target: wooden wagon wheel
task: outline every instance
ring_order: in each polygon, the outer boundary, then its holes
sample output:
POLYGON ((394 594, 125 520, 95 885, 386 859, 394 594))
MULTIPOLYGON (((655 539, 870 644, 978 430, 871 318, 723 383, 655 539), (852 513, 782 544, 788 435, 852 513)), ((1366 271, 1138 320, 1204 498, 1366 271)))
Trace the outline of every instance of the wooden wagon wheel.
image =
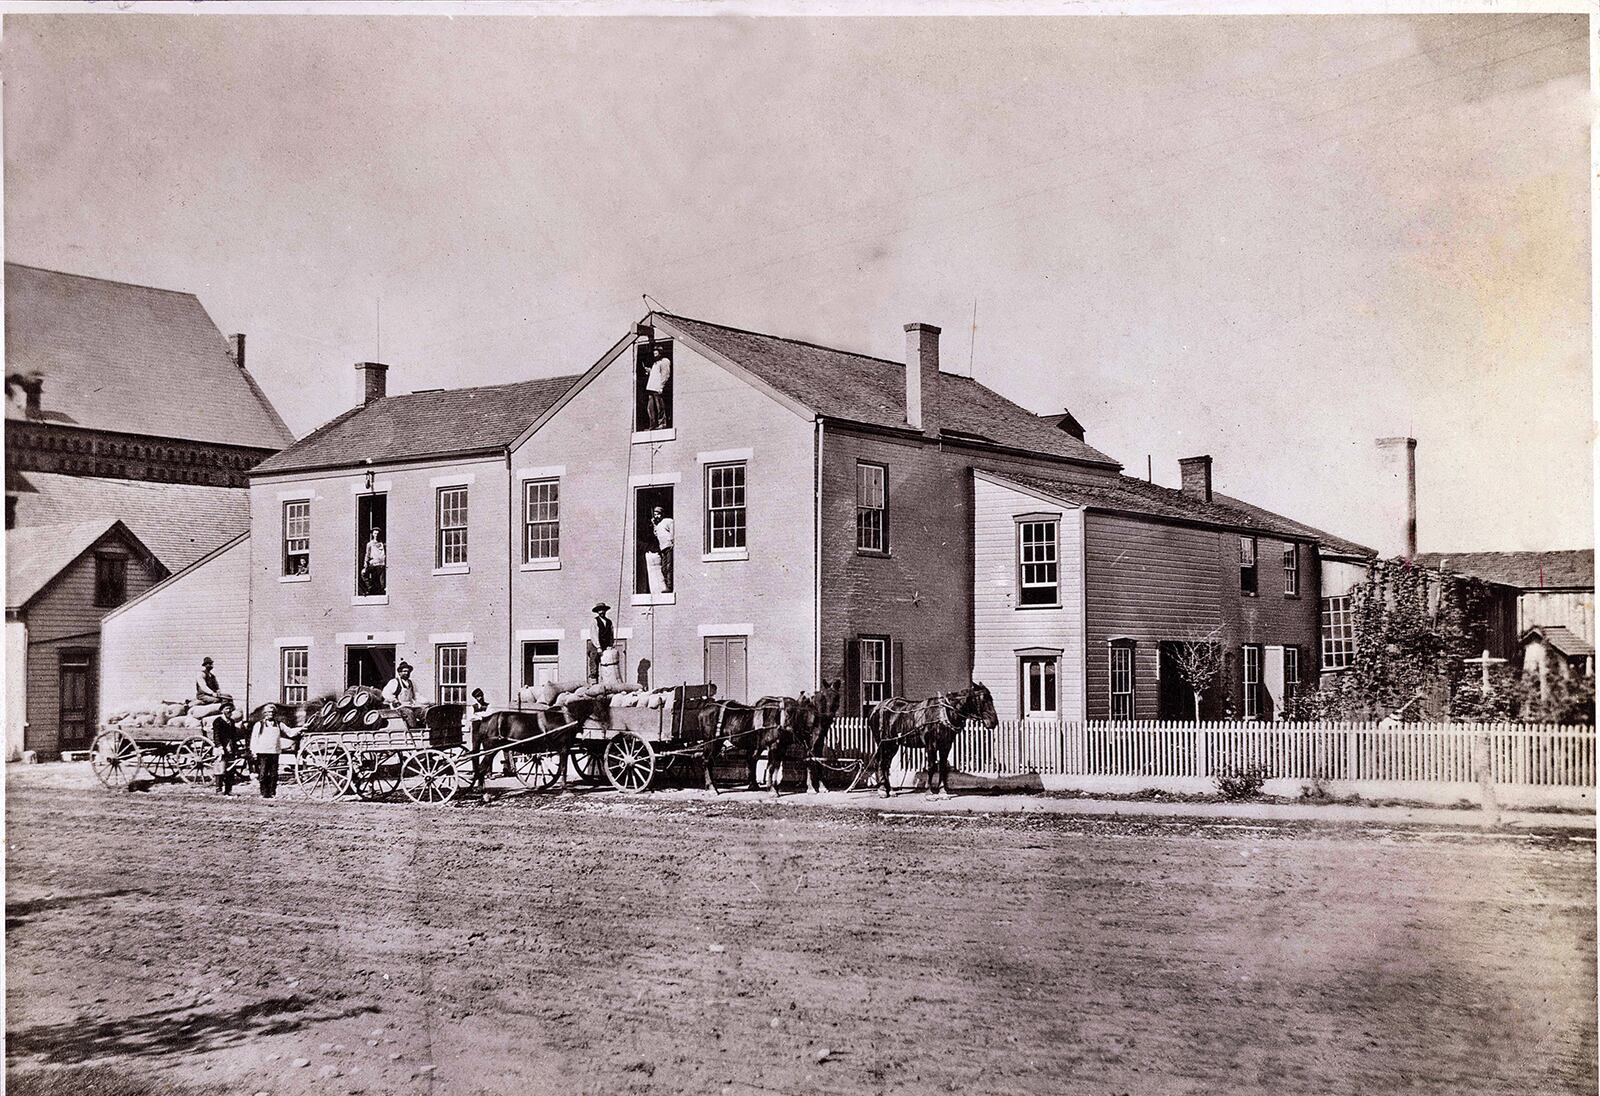
POLYGON ((595 784, 605 779, 605 773, 601 758, 602 748, 575 744, 570 754, 570 761, 580 781, 584 783, 595 784))
POLYGON ((400 789, 410 801, 421 803, 446 803, 455 795, 460 783, 455 761, 441 750, 425 749, 408 755, 401 770, 400 789))
POLYGON ((398 791, 401 785, 401 774, 404 758, 398 753, 393 752, 386 754, 372 754, 367 756, 355 771, 355 790, 360 797, 366 799, 378 799, 387 797, 398 791))
POLYGON ((204 784, 211 776, 211 769, 220 751, 211 741, 197 735, 180 743, 172 752, 172 764, 179 778, 189 784, 204 784))
POLYGON ((647 741, 629 732, 622 732, 609 739, 604 747, 603 764, 607 778, 618 791, 636 792, 648 789, 656 770, 656 753, 647 741))
POLYGON ((137 778, 141 765, 141 752, 135 741, 128 735, 120 730, 108 730, 99 735, 92 744, 90 761, 92 770, 103 785, 108 788, 124 789, 137 778))
POLYGON ((179 746, 173 745, 151 753, 144 761, 146 771, 157 779, 174 779, 181 776, 179 761, 179 746))
POLYGON ((514 775, 524 786, 536 791, 550 788, 562 775, 563 759, 561 753, 512 751, 511 760, 514 775))
POLYGON ((309 798, 332 799, 350 793, 353 781, 353 762, 347 750, 341 746, 318 742, 308 745, 300 752, 296 769, 296 782, 309 798))

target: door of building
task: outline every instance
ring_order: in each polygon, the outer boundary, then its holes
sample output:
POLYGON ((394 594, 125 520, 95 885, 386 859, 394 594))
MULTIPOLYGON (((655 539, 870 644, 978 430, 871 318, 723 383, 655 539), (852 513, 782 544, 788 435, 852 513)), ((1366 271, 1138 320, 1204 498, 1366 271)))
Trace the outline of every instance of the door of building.
POLYGON ((59 653, 59 692, 58 747, 61 751, 88 749, 93 739, 97 717, 95 660, 96 652, 92 649, 66 649, 59 653))
POLYGON ((396 647, 391 645, 346 646, 346 687, 361 685, 381 689, 393 678, 396 664, 396 647))
POLYGON ((1157 718, 1163 721, 1190 721, 1195 719, 1193 691, 1188 683, 1184 681, 1177 665, 1177 659, 1185 644, 1163 640, 1158 646, 1158 703, 1157 718))
POLYGON ((706 637, 704 643, 705 682, 716 686, 715 698, 722 700, 735 700, 748 703, 747 690, 747 651, 748 639, 744 636, 728 636, 724 637, 706 637))

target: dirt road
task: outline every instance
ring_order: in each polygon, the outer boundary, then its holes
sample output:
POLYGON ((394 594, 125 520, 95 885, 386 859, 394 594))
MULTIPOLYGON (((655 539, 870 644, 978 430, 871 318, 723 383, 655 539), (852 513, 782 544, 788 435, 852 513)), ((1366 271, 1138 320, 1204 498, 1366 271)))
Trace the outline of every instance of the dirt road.
POLYGON ((592 794, 450 808, 219 799, 188 788, 119 796, 47 766, 12 769, 7 784, 8 1067, 15 1088, 94 1063, 163 1080, 164 1088, 239 1093, 1287 1093, 1595 1093, 1595 847, 1565 836, 1363 832, 1360 828, 1058 818, 960 818, 780 808, 731 796, 705 806, 592 794))

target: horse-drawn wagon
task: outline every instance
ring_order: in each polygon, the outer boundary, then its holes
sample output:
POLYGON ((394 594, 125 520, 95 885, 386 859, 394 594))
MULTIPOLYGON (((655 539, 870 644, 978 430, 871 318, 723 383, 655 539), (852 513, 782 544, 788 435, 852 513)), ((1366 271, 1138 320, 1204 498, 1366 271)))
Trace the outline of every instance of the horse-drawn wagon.
POLYGON ((212 740, 193 727, 161 725, 105 727, 92 744, 89 758, 92 770, 105 788, 124 789, 144 775, 148 779, 178 779, 190 783, 202 783, 210 777, 218 749, 212 740))

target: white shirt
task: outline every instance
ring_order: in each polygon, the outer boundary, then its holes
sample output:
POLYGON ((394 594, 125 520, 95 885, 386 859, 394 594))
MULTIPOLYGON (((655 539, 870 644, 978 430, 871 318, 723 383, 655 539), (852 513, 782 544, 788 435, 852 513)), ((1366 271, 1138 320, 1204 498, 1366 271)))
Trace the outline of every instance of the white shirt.
POLYGON ((647 377, 646 390, 655 393, 662 393, 671 376, 671 363, 668 358, 663 357, 653 361, 650 365, 647 377))
POLYGON ((252 728, 250 743, 251 752, 257 755, 280 753, 282 740, 285 736, 283 724, 263 719, 256 722, 252 728))
POLYGON ((653 524, 653 530, 661 550, 672 549, 674 542, 674 532, 673 519, 665 517, 653 524))
POLYGON ((416 705, 416 695, 415 684, 410 681, 403 681, 397 676, 390 681, 382 690, 382 695, 387 699, 395 702, 401 706, 416 705))
POLYGON ((366 546, 366 554, 365 561, 368 566, 386 566, 386 549, 383 541, 369 541, 366 546))

